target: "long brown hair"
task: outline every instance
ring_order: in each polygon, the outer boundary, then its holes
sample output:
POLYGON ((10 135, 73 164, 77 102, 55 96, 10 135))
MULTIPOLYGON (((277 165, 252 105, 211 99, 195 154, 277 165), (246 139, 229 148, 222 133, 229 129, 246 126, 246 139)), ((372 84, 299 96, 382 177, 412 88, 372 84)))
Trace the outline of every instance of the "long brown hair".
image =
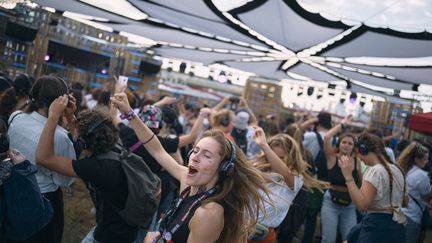
MULTIPOLYGON (((389 177, 390 189, 390 204, 393 192, 393 181, 394 177, 391 171, 389 164, 391 164, 390 159, 385 150, 385 145, 383 139, 382 139, 375 135, 370 133, 364 132, 359 136, 357 140, 359 146, 363 146, 369 152, 375 153, 378 158, 378 162, 384 167, 387 172, 389 177)), ((395 165, 400 171, 403 177, 404 185, 403 184, 404 190, 403 188, 405 194, 406 190, 406 183, 405 174, 403 170, 396 163, 395 165)), ((407 204, 407 201, 405 197, 404 198, 402 205, 404 208, 407 204)))
MULTIPOLYGON (((316 179, 308 173, 308 169, 309 165, 303 158, 299 147, 297 143, 293 138, 286 134, 279 134, 270 138, 268 142, 270 146, 278 145, 282 147, 286 154, 283 159, 283 161, 292 173, 295 175, 302 177, 305 188, 309 190, 315 189, 322 190, 328 187, 327 183, 316 179)), ((269 164, 264 153, 263 153, 258 156, 255 164, 257 169, 263 172, 270 172, 271 168, 270 162, 269 164)))
MULTIPOLYGON (((265 201, 259 193, 260 190, 269 195, 268 189, 266 186, 266 181, 263 175, 247 161, 245 155, 238 147, 236 150, 236 158, 233 176, 228 177, 223 180, 217 185, 218 189, 216 194, 203 202, 203 204, 210 202, 216 202, 223 206, 224 210, 224 227, 222 232, 217 241, 219 243, 224 243, 241 242, 246 241, 247 237, 254 231, 258 218, 258 210, 264 211, 263 201, 265 201)), ((205 132, 202 138, 206 137, 210 137, 219 143, 221 148, 219 153, 222 158, 229 158, 232 149, 230 143, 221 131, 213 129, 205 132)))
POLYGON ((415 163, 415 158, 422 159, 429 152, 428 148, 417 142, 413 142, 404 149, 400 155, 397 160, 397 163, 405 173, 409 173, 408 172, 412 167, 415 163))

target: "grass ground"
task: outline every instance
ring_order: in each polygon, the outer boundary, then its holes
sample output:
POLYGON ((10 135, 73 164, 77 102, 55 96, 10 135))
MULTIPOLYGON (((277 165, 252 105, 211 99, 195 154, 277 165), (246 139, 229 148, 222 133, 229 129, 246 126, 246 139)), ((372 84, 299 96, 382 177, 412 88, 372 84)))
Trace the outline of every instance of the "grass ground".
POLYGON ((83 182, 78 178, 73 185, 73 196, 67 196, 66 189, 63 189, 64 195, 65 227, 64 225, 63 243, 79 243, 85 236, 89 231, 95 224, 95 216, 90 213, 90 211, 93 207, 88 191, 83 182))

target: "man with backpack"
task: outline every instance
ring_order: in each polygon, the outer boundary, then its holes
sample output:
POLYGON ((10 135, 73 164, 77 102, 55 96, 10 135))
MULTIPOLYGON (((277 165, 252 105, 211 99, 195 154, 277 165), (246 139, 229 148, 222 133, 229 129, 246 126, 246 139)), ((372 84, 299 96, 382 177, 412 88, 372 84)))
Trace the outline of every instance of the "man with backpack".
MULTIPOLYGON (((313 157, 314 165, 316 169, 315 173, 320 180, 326 180, 327 174, 327 164, 326 159, 323 148, 323 139, 325 135, 332 127, 332 121, 331 114, 326 112, 320 112, 317 117, 309 120, 302 124, 302 127, 306 127, 312 124, 314 125, 313 131, 305 132, 304 137, 303 143, 304 147, 310 151, 313 157)), ((323 194, 319 191, 315 191, 309 195, 307 214, 306 219, 304 237, 302 243, 308 243, 313 242, 313 238, 315 230, 317 216, 321 208, 323 194)))
POLYGON ((140 158, 123 149, 117 145, 119 138, 118 130, 111 120, 108 114, 93 110, 83 111, 77 120, 76 125, 77 134, 85 152, 86 158, 77 160, 73 160, 56 155, 53 148, 54 140, 54 130, 68 103, 68 96, 60 96, 50 105, 48 119, 42 132, 36 153, 36 160, 39 165, 68 176, 80 177, 86 184, 96 208, 96 227, 86 237, 83 242, 115 243, 119 242, 130 243, 136 239, 138 227, 148 224, 157 208, 160 190, 160 181, 150 170, 140 158))

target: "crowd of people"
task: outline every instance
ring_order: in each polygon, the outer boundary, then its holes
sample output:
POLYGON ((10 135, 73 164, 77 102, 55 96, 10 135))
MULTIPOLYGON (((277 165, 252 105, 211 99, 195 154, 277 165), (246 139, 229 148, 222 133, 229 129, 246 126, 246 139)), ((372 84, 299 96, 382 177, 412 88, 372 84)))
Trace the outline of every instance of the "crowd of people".
POLYGON ((155 101, 123 89, 118 82, 113 90, 88 90, 78 83, 70 84, 60 77, 52 74, 35 78, 22 73, 13 81, 0 76, 0 133, 1 158, 0 167, 0 243, 61 243, 64 229, 63 189, 70 190, 75 178, 80 178, 87 186, 96 211, 96 224, 81 242, 117 243, 138 242, 196 243, 211 242, 235 243, 336 242, 392 242, 408 243, 421 242, 427 229, 429 210, 432 205, 432 195, 429 172, 431 143, 426 139, 413 141, 401 140, 391 148, 380 130, 353 128, 350 124, 353 116, 349 115, 335 125, 330 114, 324 111, 303 121, 285 123, 282 128, 273 118, 256 117, 244 98, 234 99, 225 98, 213 107, 191 105, 184 97, 180 99, 167 96, 155 101), (150 187, 135 188, 143 174, 152 178, 150 187), (143 171, 127 170, 137 161, 146 165, 143 171), (136 202, 136 195, 142 193, 149 202, 136 202))

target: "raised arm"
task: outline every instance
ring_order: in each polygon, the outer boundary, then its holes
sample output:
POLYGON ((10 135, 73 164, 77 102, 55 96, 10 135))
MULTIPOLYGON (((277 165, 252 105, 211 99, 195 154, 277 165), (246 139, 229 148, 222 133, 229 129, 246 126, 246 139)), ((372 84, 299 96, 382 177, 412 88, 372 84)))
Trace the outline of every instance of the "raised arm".
POLYGON ((190 134, 183 135, 179 137, 179 147, 184 147, 189 144, 194 143, 197 138, 199 133, 202 128, 203 123, 204 119, 208 117, 211 113, 211 109, 207 108, 202 108, 200 111, 198 118, 195 120, 194 124, 189 133, 190 134))
POLYGON ((229 103, 229 97, 224 97, 218 104, 213 107, 213 110, 216 111, 220 110, 221 109, 226 105, 229 103))
POLYGON ((260 127, 255 126, 254 128, 255 132, 254 139, 257 144, 258 144, 263 151, 265 155, 268 162, 270 163, 272 171, 273 171, 283 176, 289 187, 292 188, 294 185, 294 177, 292 173, 290 171, 288 167, 276 154, 271 148, 268 144, 263 129, 260 127))
POLYGON ((308 128, 312 127, 314 124, 314 123, 318 121, 318 118, 314 117, 312 118, 311 118, 305 121, 300 124, 300 129, 301 127, 302 131, 304 131, 308 128))
POLYGON ((254 113, 250 108, 247 103, 246 99, 244 97, 240 97, 240 106, 244 107, 248 112, 250 116, 250 122, 249 122, 251 126, 256 126, 258 125, 258 121, 254 113))
MULTIPOLYGON (((130 123, 140 141, 141 141, 146 149, 157 162, 175 178, 180 181, 187 172, 187 168, 178 164, 165 150, 160 143, 158 139, 152 131, 135 115, 130 121, 130 123)), ((111 99, 111 101, 115 107, 116 107, 123 113, 127 113, 132 110, 124 93, 120 93, 115 95, 111 99)))
POLYGON ((54 138, 55 132, 58 122, 66 108, 68 104, 68 95, 63 95, 54 100, 49 107, 48 118, 43 130, 37 147, 36 154, 36 162, 37 164, 46 168, 60 173, 61 174, 69 176, 77 177, 77 176, 72 166, 72 160, 68 158, 60 156, 55 155, 54 148, 54 138))
POLYGON ((165 105, 170 105, 178 101, 177 98, 173 97, 165 96, 165 97, 158 101, 153 104, 154 105, 160 107, 164 106, 165 105))

